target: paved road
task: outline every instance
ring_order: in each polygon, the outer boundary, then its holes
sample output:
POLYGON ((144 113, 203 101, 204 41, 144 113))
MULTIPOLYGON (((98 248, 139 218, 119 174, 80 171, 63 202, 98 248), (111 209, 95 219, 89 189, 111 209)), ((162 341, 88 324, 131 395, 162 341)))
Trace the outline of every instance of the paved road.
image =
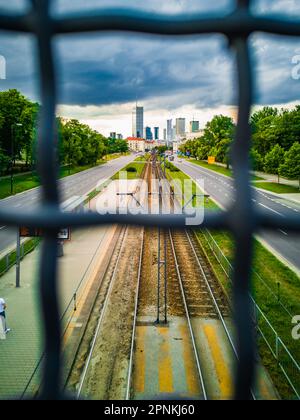
MULTIPOLYGON (((130 162, 134 160, 135 156, 131 155, 109 161, 108 163, 87 170, 64 178, 59 181, 62 202, 70 198, 75 195, 84 195, 96 187, 97 183, 101 180, 105 180, 110 177, 130 162)), ((40 201, 41 193, 40 186, 31 190, 0 200, 0 209, 17 209, 29 211, 38 205, 40 201)), ((0 254, 6 249, 12 246, 16 241, 16 229, 4 226, 0 226, 0 254)))
MULTIPOLYGON (((234 199, 234 193, 235 189, 231 178, 223 176, 215 172, 206 169, 198 165, 182 160, 181 162, 177 160, 174 164, 194 179, 204 179, 204 186, 207 193, 225 208, 228 208, 234 199)), ((267 244, 288 262, 295 266, 300 272, 300 239, 299 235, 288 233, 282 230, 278 230, 273 232, 267 231, 261 231, 259 235, 267 244)), ((291 214, 298 214, 300 218, 300 205, 273 195, 255 189, 255 194, 253 199, 255 203, 271 215, 278 214, 285 217, 291 214)))

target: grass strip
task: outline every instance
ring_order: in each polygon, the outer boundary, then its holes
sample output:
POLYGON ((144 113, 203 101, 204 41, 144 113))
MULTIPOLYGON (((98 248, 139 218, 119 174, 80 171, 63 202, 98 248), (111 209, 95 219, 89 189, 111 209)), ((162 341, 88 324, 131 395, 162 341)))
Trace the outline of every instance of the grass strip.
POLYGON ((263 189, 272 192, 280 194, 300 193, 300 189, 294 186, 272 182, 256 182, 254 185, 255 187, 263 189))

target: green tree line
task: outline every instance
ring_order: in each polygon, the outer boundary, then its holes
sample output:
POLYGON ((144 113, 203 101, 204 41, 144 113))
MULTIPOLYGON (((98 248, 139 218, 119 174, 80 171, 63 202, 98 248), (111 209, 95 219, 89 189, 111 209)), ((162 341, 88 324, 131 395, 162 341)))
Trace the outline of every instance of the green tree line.
MULTIPOLYGON (((35 147, 37 136, 37 126, 38 116, 41 106, 37 103, 32 102, 15 89, 0 92, 0 173, 3 175, 9 173, 12 167, 14 172, 28 170, 30 170, 35 167, 35 147)), ((107 138, 91 128, 75 119, 67 120, 57 117, 57 126, 59 138, 59 156, 61 165, 81 166, 88 165, 94 165, 105 155, 115 153, 122 153, 127 152, 128 148, 125 140, 107 138)))
MULTIPOLYGON (((291 179, 300 179, 300 106, 296 106, 293 110, 282 109, 280 110, 274 107, 266 107, 252 114, 250 122, 252 134, 252 144, 250 155, 253 169, 285 177, 291 179)), ((226 116, 221 115, 217 115, 210 121, 206 125, 202 136, 193 140, 189 140, 182 144, 179 149, 182 153, 187 154, 200 160, 207 160, 209 156, 215 156, 217 162, 224 163, 229 167, 230 161, 230 146, 233 140, 236 127, 232 119, 226 116)))

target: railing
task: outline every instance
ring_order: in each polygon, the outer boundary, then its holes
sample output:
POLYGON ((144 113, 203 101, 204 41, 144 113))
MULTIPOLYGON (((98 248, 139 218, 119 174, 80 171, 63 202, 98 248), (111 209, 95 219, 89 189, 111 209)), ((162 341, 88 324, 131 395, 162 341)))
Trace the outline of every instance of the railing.
MULTIPOLYGON (((251 298, 254 306, 256 327, 260 335, 278 364, 293 391, 298 399, 300 399, 300 369, 299 365, 270 322, 267 317, 256 302, 252 296, 251 298)), ((209 247, 229 281, 231 280, 231 275, 233 268, 231 263, 222 251, 210 232, 206 229, 202 231, 202 233, 209 247)), ((264 281, 260 275, 259 277, 259 281, 264 281)), ((254 276, 258 275, 253 269, 254 276)))
POLYGON ((251 144, 251 133, 249 121, 253 100, 252 71, 249 47, 249 36, 258 31, 280 35, 300 36, 300 22, 252 15, 250 0, 238 0, 235 10, 227 16, 209 18, 197 13, 176 16, 172 15, 148 13, 130 9, 106 9, 90 13, 82 13, 76 16, 54 17, 50 12, 50 0, 31 0, 31 9, 23 15, 0 13, 0 30, 31 34, 36 38, 40 78, 40 94, 42 105, 41 109, 37 158, 38 162, 38 170, 42 185, 42 204, 37 210, 30 212, 22 212, 15 209, 0 210, 0 223, 10 226, 21 226, 44 228, 45 236, 42 247, 39 277, 40 281, 40 297, 44 326, 45 352, 45 362, 43 366, 43 384, 41 398, 48 399, 61 399, 61 329, 58 302, 57 271, 57 233, 61 227, 85 226, 109 223, 134 224, 168 227, 185 227, 186 219, 184 215, 109 215, 92 214, 80 215, 63 213, 59 207, 57 139, 55 116, 57 101, 56 71, 53 52, 53 37, 62 34, 113 31, 124 31, 169 36, 176 36, 208 34, 224 34, 234 54, 238 76, 238 124, 231 152, 237 199, 231 208, 226 211, 207 213, 202 227, 231 231, 235 241, 235 255, 233 265, 233 289, 235 320, 239 358, 236 371, 235 392, 235 399, 250 399, 255 369, 255 344, 252 332, 252 304, 249 294, 253 248, 253 235, 261 228, 273 230, 280 229, 300 232, 300 221, 297 215, 284 217, 275 214, 271 216, 253 204, 249 169, 249 152, 251 144))
MULTIPOLYGON (((7 272, 16 264, 17 258, 17 254, 15 249, 8 252, 0 259, 0 277, 7 272)), ((39 239, 30 239, 21 243, 20 250, 20 260, 24 259, 23 258, 34 250, 40 242, 39 239)))

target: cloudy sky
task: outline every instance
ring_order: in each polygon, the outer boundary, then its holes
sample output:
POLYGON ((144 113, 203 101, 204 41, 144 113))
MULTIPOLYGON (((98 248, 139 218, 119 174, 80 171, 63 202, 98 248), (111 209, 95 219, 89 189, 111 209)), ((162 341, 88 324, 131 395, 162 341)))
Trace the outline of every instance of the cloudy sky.
MULTIPOLYGON (((125 135, 131 134, 131 111, 136 99, 145 109, 145 125, 158 125, 163 129, 166 125, 166 119, 180 116, 200 120, 202 127, 216 112, 234 116, 236 98, 235 81, 236 77, 233 57, 227 47, 226 40, 219 35, 178 39, 155 37, 119 33, 115 34, 95 34, 58 37, 55 42, 59 99, 58 114, 69 118, 74 117, 86 122, 106 135, 111 131, 121 132, 125 135)), ((258 106, 269 105, 292 106, 300 101, 300 79, 292 77, 294 67, 293 60, 300 60, 300 40, 255 34, 251 39, 252 55, 255 72, 256 91, 255 102, 258 106)), ((80 11, 99 10, 103 7, 132 7, 153 12, 178 14, 184 12, 200 12, 204 14, 226 14, 233 9, 235 2, 231 0, 149 0, 147 2, 140 0, 54 0, 52 10, 54 14, 76 13, 80 11)), ((35 42, 30 36, 0 33, 0 54, 7 59, 7 79, 0 81, 0 90, 16 87, 31 99, 39 100, 38 79, 35 57, 35 42)), ((300 17, 300 0, 253 0, 253 13, 281 15, 287 18, 300 17)), ((23 11, 28 5, 26 0, 0 0, 0 11, 23 11)))

